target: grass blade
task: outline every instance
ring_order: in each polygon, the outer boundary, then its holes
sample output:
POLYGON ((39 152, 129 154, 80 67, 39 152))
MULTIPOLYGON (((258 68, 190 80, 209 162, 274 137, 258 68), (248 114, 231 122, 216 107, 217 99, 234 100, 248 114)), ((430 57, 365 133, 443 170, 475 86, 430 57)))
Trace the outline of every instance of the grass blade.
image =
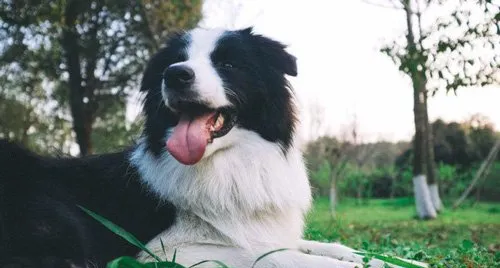
POLYGON ((141 263, 135 259, 131 257, 125 256, 127 257, 121 257, 114 260, 109 263, 108 262, 107 268, 187 268, 183 266, 182 265, 171 262, 166 261, 164 262, 155 262, 141 263))
POLYGON ((193 266, 189 266, 189 268, 192 268, 200 265, 206 263, 214 263, 218 264, 221 268, 230 268, 230 267, 223 263, 223 262, 215 260, 205 260, 203 261, 202 261, 192 265, 193 266))
POLYGON ((261 260, 269 255, 274 253, 283 251, 288 250, 290 249, 287 248, 280 248, 282 249, 277 249, 266 253, 258 257, 255 261, 251 267, 252 268, 254 268, 257 262, 261 260))
POLYGON ((177 250, 175 248, 174 250, 174 254, 173 255, 172 262, 174 262, 175 264, 176 260, 176 254, 177 250))
POLYGON ((421 266, 404 260, 398 258, 386 256, 380 254, 372 253, 358 252, 354 253, 363 256, 371 257, 375 257, 375 258, 390 264, 397 265, 406 268, 426 268, 425 266, 421 266))
POLYGON ((165 261, 167 262, 156 262, 152 263, 152 262, 145 264, 147 265, 143 267, 145 268, 187 268, 179 264, 171 262, 165 261))
POLYGON ((123 238, 130 243, 135 246, 139 248, 147 253, 160 263, 161 259, 146 248, 146 246, 142 243, 134 236, 115 224, 103 217, 81 206, 77 206, 93 218, 98 221, 111 231, 123 238))
POLYGON ((167 256, 163 241, 162 241, 161 237, 160 239, 161 247, 163 252, 165 256, 167 256))

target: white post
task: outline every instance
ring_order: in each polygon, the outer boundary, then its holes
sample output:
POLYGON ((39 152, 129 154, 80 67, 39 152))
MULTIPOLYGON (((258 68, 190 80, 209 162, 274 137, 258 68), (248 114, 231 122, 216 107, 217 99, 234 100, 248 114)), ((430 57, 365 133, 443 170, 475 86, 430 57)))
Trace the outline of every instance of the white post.
POLYGON ((433 219, 437 217, 437 214, 432 201, 430 191, 426 180, 426 176, 421 174, 414 177, 413 180, 415 198, 417 213, 420 219, 433 219))
POLYGON ((431 200, 436 211, 438 212, 442 210, 443 209, 443 205, 441 200, 440 197, 439 191, 438 184, 431 184, 428 186, 429 188, 431 200))

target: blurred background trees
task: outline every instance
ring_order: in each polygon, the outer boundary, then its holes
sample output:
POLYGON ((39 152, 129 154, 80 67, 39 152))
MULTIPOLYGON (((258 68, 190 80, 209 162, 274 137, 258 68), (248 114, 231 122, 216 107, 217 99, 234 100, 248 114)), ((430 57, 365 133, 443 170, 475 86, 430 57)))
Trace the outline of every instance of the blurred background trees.
POLYGON ((76 141, 81 155, 105 151, 129 144, 138 133, 138 126, 125 120, 127 98, 138 86, 139 77, 150 54, 157 50, 168 33, 195 25, 201 15, 201 1, 166 1, 152 0, 130 1, 88 1, 72 0, 56 1, 34 0, 1 0, 0 5, 0 39, 6 40, 0 44, 0 109, 2 116, 0 127, 0 135, 17 140, 40 151, 51 149, 69 153, 72 136, 76 141))
MULTIPOLYGON (((344 140, 332 137, 321 137, 307 144, 305 156, 308 161, 311 181, 316 196, 329 196, 331 189, 331 182, 335 180, 336 194, 336 199, 349 198, 355 198, 360 205, 365 200, 373 198, 392 198, 409 196, 413 195, 412 179, 413 149, 411 142, 390 143, 382 141, 374 143, 362 143, 356 144, 349 140, 344 140), (363 161, 360 167, 360 156, 363 161)), ((490 151, 494 144, 500 137, 500 133, 494 131, 487 118, 479 115, 475 115, 463 122, 445 122, 439 119, 431 123, 434 137, 433 145, 438 175, 441 183, 440 191, 447 200, 457 199, 469 185, 479 167, 490 151)), ((489 172, 474 189, 472 196, 478 201, 500 201, 498 179, 500 168, 500 155, 489 172)))

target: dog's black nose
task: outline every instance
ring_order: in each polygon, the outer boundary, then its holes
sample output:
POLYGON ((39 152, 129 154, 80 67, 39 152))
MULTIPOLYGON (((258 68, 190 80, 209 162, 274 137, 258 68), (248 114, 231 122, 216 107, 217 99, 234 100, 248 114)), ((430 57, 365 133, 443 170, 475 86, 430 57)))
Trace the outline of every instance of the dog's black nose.
POLYGON ((179 65, 176 65, 169 67, 165 70, 163 75, 166 83, 166 87, 170 89, 177 90, 184 89, 190 87, 193 83, 195 78, 195 74, 193 70, 187 66, 179 65))

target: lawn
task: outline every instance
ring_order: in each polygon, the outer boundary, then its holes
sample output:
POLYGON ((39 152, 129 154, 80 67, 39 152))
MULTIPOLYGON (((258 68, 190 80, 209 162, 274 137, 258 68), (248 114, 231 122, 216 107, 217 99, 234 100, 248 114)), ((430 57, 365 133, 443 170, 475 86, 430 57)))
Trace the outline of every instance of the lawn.
POLYGON ((339 241, 352 247, 379 253, 385 253, 418 260, 423 260, 430 263, 435 267, 500 267, 500 204, 481 203, 473 205, 468 203, 458 210, 445 210, 435 220, 421 221, 415 219, 414 201, 410 198, 401 198, 390 200, 368 200, 361 204, 357 204, 355 200, 342 200, 338 207, 334 219, 330 216, 327 199, 317 199, 308 218, 306 238, 321 241, 339 241))

